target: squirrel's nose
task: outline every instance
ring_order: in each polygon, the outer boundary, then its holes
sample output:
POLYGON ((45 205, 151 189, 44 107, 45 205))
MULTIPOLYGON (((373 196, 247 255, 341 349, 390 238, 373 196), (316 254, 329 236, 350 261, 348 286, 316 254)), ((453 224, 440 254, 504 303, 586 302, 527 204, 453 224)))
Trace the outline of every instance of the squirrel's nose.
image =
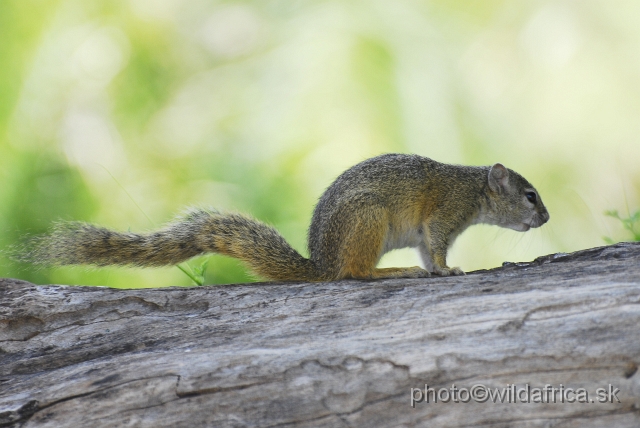
POLYGON ((546 211, 541 214, 542 222, 543 224, 547 222, 550 218, 548 211, 546 211))

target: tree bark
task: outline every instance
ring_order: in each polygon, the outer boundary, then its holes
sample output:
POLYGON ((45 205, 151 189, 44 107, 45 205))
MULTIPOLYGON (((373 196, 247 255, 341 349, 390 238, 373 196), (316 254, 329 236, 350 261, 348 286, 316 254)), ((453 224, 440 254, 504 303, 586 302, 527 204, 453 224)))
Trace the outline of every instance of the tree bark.
POLYGON ((640 243, 623 243, 612 246, 542 257, 530 263, 508 263, 501 268, 471 273, 464 277, 318 283, 263 283, 206 287, 120 290, 99 287, 39 286, 13 279, 0 280, 0 426, 39 427, 84 426, 357 427, 487 426, 506 427, 640 427, 640 374, 636 373, 640 357, 640 243), (483 387, 505 395, 481 402, 483 387), (536 388, 547 388, 536 397, 536 388))

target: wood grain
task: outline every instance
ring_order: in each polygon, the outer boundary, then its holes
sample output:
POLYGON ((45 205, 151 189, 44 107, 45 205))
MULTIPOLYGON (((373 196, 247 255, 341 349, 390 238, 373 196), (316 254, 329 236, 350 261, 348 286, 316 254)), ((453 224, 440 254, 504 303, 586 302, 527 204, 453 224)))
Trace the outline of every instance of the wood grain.
POLYGON ((35 427, 133 426, 300 427, 425 427, 429 426, 560 427, 640 427, 640 264, 640 243, 623 243, 564 255, 554 255, 461 277, 319 283, 267 283, 204 287, 121 290, 98 287, 39 286, 13 279, 0 280, 0 426, 35 427), (411 388, 424 388, 426 383, 432 388, 470 388, 477 384, 492 388, 560 386, 587 389, 590 399, 596 399, 596 388, 619 388, 619 402, 567 403, 418 402, 411 406, 411 388))

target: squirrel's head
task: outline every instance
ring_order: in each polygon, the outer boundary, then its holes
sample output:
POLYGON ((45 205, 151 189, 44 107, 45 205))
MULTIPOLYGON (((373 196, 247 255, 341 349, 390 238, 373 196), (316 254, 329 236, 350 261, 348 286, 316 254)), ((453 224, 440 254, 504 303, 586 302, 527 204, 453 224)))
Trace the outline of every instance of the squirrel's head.
POLYGON ((550 216, 537 191, 526 179, 514 171, 506 168, 502 164, 498 163, 490 167, 488 174, 488 188, 487 193, 488 206, 482 216, 481 222, 488 223, 523 232, 533 228, 539 227, 548 221, 550 216))

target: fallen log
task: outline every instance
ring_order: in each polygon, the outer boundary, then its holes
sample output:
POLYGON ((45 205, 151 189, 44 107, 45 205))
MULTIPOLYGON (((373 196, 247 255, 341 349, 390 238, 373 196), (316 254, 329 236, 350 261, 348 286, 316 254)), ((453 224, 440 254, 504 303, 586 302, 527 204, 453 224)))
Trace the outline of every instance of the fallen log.
POLYGON ((32 427, 135 426, 307 427, 522 426, 640 427, 640 249, 640 243, 623 243, 574 253, 545 256, 528 263, 507 263, 501 268, 471 273, 464 277, 316 283, 259 283, 238 285, 125 290, 96 287, 36 285, 13 279, 0 279, 0 426, 32 427))

